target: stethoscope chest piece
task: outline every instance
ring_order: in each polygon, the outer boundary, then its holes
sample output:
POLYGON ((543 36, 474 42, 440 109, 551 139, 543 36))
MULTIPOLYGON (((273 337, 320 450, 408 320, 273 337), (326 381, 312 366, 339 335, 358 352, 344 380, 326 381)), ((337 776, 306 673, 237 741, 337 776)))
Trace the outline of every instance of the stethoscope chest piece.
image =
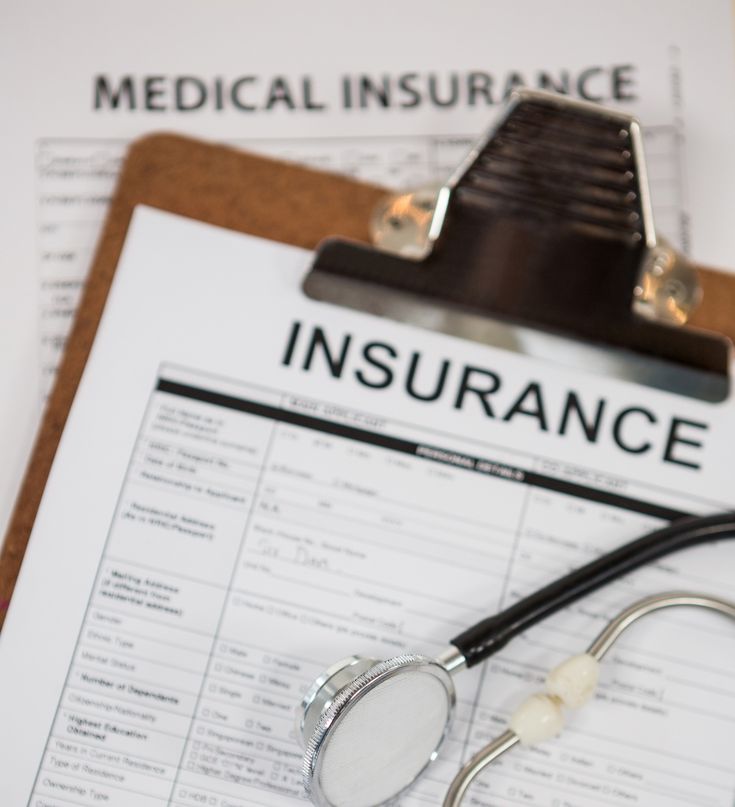
POLYGON ((303 700, 299 721, 300 734, 306 750, 303 769, 305 786, 313 802, 322 807, 375 807, 388 801, 410 786, 437 754, 447 734, 456 697, 450 674, 439 661, 420 655, 403 655, 384 661, 354 656, 337 663, 315 682, 303 700))

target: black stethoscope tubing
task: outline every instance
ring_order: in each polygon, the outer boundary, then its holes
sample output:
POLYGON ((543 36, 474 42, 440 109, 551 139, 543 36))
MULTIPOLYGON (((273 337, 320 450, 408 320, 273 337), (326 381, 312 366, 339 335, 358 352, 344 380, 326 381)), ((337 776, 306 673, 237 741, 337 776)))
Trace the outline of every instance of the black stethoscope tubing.
POLYGON ((730 511, 707 516, 681 518, 665 527, 647 534, 599 557, 520 600, 504 610, 479 622, 452 639, 451 643, 463 656, 467 667, 472 667, 498 652, 511 640, 545 618, 614 580, 643 566, 679 550, 716 540, 735 537, 735 512, 730 511))

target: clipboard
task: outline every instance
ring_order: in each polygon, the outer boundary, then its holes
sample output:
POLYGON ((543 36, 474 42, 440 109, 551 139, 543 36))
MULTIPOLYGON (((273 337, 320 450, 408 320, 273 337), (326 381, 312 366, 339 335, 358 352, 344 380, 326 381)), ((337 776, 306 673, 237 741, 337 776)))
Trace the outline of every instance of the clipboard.
MULTIPOLYGON (((367 244, 370 240, 370 219, 388 191, 378 186, 253 155, 235 149, 169 134, 156 134, 137 140, 130 148, 99 241, 85 289, 12 516, 0 558, 0 627, 4 620, 47 479, 101 317, 135 205, 142 204, 229 229, 313 250, 322 240, 336 236, 367 244)), ((688 324, 717 332, 735 340, 735 276, 700 268, 698 273, 704 299, 688 324)))
POLYGON ((78 311, 20 490, 0 556, 0 627, 4 620, 52 463, 99 324, 135 205, 143 204, 230 229, 313 250, 322 239, 335 234, 362 241, 369 240, 369 218, 378 200, 386 194, 383 188, 245 153, 235 149, 168 134, 156 134, 138 140, 130 147, 96 250, 78 311))

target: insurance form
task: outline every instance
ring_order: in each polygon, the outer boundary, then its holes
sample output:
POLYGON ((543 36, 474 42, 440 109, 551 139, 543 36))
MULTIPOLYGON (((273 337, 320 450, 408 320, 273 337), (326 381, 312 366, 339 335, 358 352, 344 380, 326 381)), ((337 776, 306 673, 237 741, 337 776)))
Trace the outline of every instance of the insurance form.
POLYGON ((84 0, 56 3, 28 0, 2 8, 0 94, 5 103, 0 160, 5 191, 0 202, 0 321, 4 338, 0 342, 0 438, 4 459, 0 467, 0 535, 10 510, 41 408, 55 375, 110 196, 130 139, 161 128, 234 143, 245 148, 400 188, 444 181, 516 86, 549 89, 620 108, 642 119, 658 232, 700 261, 728 269, 735 267, 735 232, 727 224, 727 211, 735 208, 734 106, 726 101, 734 96, 731 0, 645 0, 488 1, 456 0, 452 3, 376 0, 364 4, 325 0, 318 4, 273 0, 267 4, 240 0, 131 0, 113 5, 84 0))
MULTIPOLYGON (((407 651, 435 654, 463 628, 589 559, 682 514, 711 512, 735 504, 730 472, 735 423, 733 402, 710 404, 550 364, 306 299, 299 288, 311 254, 145 208, 137 208, 106 310, 56 458, 0 642, 0 805, 147 807, 262 807, 303 804, 294 711, 307 686, 325 666, 353 652, 384 658, 407 651)), ((735 790, 735 630, 711 615, 682 611, 642 621, 605 660, 599 695, 560 740, 510 756, 473 789, 477 805, 616 805, 732 807, 735 790)), ((438 803, 459 763, 501 728, 513 709, 560 659, 583 649, 612 614, 644 595, 682 587, 732 597, 735 546, 725 542, 675 555, 602 590, 526 633, 483 667, 457 676, 460 709, 440 762, 400 802, 407 807, 438 803)))

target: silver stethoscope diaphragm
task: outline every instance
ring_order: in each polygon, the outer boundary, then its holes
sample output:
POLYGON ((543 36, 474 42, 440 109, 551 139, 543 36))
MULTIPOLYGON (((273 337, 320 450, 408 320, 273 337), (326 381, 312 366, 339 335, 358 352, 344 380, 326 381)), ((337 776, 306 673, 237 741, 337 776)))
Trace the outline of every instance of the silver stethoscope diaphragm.
POLYGON ((436 757, 447 734, 456 699, 454 686, 449 673, 441 662, 421 655, 403 655, 383 661, 354 656, 337 663, 316 681, 305 697, 300 711, 299 728, 306 747, 303 770, 309 796, 320 807, 372 807, 390 800, 409 787, 436 757))
MULTIPOLYGON (((303 770, 305 788, 313 803, 321 807, 379 807, 392 801, 413 784, 435 758, 449 731, 456 698, 451 674, 463 668, 475 666, 504 647, 513 638, 555 612, 626 573, 680 549, 723 538, 735 537, 735 513, 729 512, 709 516, 683 519, 613 550, 477 624, 452 639, 448 650, 435 659, 417 654, 402 655, 383 661, 354 655, 335 664, 314 682, 302 701, 297 729, 305 751, 303 770)), ((561 705, 574 707, 578 692, 552 692, 532 700, 520 719, 530 723, 507 732, 464 768, 445 804, 456 806, 476 772, 524 737, 545 739, 545 731, 559 722, 561 705)), ((643 601, 621 615, 593 644, 590 651, 563 671, 562 680, 573 669, 577 682, 584 681, 612 639, 639 615, 671 605, 703 605, 733 616, 735 605, 703 595, 663 595, 643 601)))

